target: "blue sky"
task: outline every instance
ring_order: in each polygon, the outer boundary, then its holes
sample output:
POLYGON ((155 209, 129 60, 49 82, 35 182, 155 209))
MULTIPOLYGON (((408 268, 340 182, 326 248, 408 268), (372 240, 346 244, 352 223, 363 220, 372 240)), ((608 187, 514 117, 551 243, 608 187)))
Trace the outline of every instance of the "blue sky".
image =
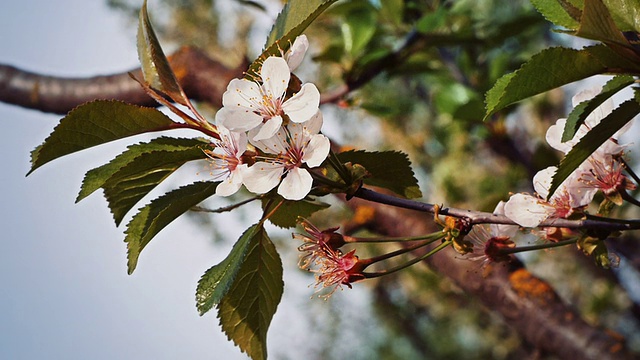
MULTIPOLYGON (((0 103, 0 116, 3 128, 0 145, 3 154, 0 180, 2 199, 0 269, 0 359, 195 359, 212 358, 241 359, 246 358, 221 334, 214 313, 199 317, 194 307, 194 291, 199 276, 226 254, 216 252, 208 235, 194 228, 188 219, 179 220, 163 232, 156 247, 153 243, 142 256, 138 270, 131 276, 126 275, 126 249, 121 228, 116 228, 99 192, 78 204, 74 203, 84 172, 109 160, 123 145, 101 147, 60 159, 25 177, 29 167, 29 154, 53 129, 60 117, 0 103)), ((28 70, 63 76, 88 76, 128 70, 136 66, 135 31, 122 17, 108 11, 104 1, 68 0, 58 1, 27 0, 0 2, 0 63, 14 65, 28 70)))

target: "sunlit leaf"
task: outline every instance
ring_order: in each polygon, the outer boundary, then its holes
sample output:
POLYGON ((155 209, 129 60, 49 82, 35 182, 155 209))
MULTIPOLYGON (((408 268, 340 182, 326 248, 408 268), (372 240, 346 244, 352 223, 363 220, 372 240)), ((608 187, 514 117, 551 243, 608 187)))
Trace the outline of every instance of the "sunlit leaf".
POLYGON ((101 187, 115 174, 125 166, 144 153, 155 151, 182 151, 186 149, 191 149, 195 147, 203 147, 209 145, 205 140, 178 138, 160 137, 148 142, 129 146, 124 152, 106 164, 88 171, 85 176, 79 193, 76 202, 78 202, 85 198, 101 187))
POLYGON ((308 217, 315 212, 329 207, 329 204, 318 201, 305 200, 295 201, 286 200, 278 195, 272 198, 270 197, 266 197, 262 199, 262 207, 264 213, 270 213, 273 208, 279 204, 282 203, 274 213, 269 217, 269 221, 276 226, 283 228, 291 228, 297 226, 297 217, 308 217))
POLYGON ((640 112, 640 105, 637 100, 629 100, 622 103, 619 107, 615 109, 583 137, 561 161, 557 171, 553 178, 549 191, 549 199, 560 185, 597 149, 640 112))
POLYGON ((153 88, 162 91, 175 101, 181 104, 186 105, 188 101, 177 80, 161 47, 157 37, 152 27, 147 10, 147 1, 145 0, 139 14, 139 23, 137 39, 137 44, 138 54, 141 65, 144 78, 147 83, 153 88))
POLYGON ((519 69, 515 72, 504 76, 497 81, 493 88, 488 91, 485 98, 487 113, 485 118, 513 103, 569 83, 604 72, 607 68, 591 56, 588 48, 579 50, 558 47, 546 49, 535 55, 519 69))
POLYGON ((576 29, 579 24, 579 20, 581 16, 581 7, 576 6, 567 0, 531 0, 531 2, 540 13, 549 21, 556 25, 564 27, 568 29, 576 29))
POLYGON ((356 151, 348 151, 336 154, 342 163, 361 164, 371 176, 364 179, 365 184, 386 188, 398 194, 407 198, 416 198, 422 196, 418 183, 411 168, 411 164, 406 154, 395 151, 376 152, 356 151))
POLYGON ((218 183, 216 182, 197 182, 172 191, 152 201, 138 212, 127 225, 125 241, 128 249, 128 273, 131 274, 135 269, 141 252, 154 236, 170 223, 191 208, 214 194, 218 183))
POLYGON ((196 291, 196 306, 201 316, 206 313, 226 295, 243 263, 247 249, 258 232, 262 230, 260 225, 256 224, 247 229, 240 238, 234 245, 231 251, 225 259, 205 272, 199 281, 196 291))
POLYGON ((297 37, 326 9, 337 0, 292 0, 287 2, 279 14, 273 27, 267 39, 263 53, 251 64, 247 72, 247 76, 256 76, 263 60, 272 55, 279 55, 281 51, 286 51, 297 37))
POLYGON ((577 130, 584 122, 590 113, 594 111, 600 105, 619 91, 631 84, 635 81, 633 77, 628 75, 621 75, 613 78, 605 84, 600 94, 589 100, 579 104, 572 110, 567 119, 562 138, 563 143, 573 138, 577 130))
POLYGON ((174 122, 164 114, 155 108, 147 108, 111 100, 97 100, 79 106, 71 111, 64 117, 45 141, 31 153, 32 167, 29 174, 39 167, 57 158, 98 145, 123 138, 148 132, 160 131, 169 129, 174 122))
POLYGON ((364 1, 359 3, 347 3, 351 5, 344 15, 344 22, 342 26, 342 32, 344 39, 345 51, 355 57, 359 55, 365 48, 375 33, 377 26, 377 10, 364 1))
POLYGON ((609 10, 609 11, 619 30, 624 31, 629 31, 640 32, 640 5, 637 0, 603 0, 609 10))
POLYGON ((608 8, 603 4, 601 0, 585 0, 580 25, 575 34, 577 36, 605 42, 606 43, 613 43, 624 46, 629 46, 628 42, 616 25, 609 12, 608 8))
POLYGON ((260 227, 250 239, 243 263, 231 287, 217 306, 218 310, 218 317, 223 330, 229 338, 254 360, 267 358, 266 336, 268 328, 283 294, 282 265, 279 255, 264 229, 260 227))

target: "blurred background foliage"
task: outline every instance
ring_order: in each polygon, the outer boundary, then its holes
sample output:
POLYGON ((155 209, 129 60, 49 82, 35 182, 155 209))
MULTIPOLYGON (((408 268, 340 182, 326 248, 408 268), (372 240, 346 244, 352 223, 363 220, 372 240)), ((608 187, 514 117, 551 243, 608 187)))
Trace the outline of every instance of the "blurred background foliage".
MULTIPOLYGON (((315 82, 324 95, 347 83, 353 90, 345 97, 324 107, 326 134, 343 146, 371 150, 400 150, 409 154, 427 201, 491 212, 499 200, 507 200, 509 192, 530 191, 531 178, 539 169, 558 163, 559 157, 544 141, 545 130, 560 117, 566 116, 569 96, 559 89, 535 97, 483 122, 485 93, 500 76, 515 70, 532 55, 549 46, 569 44, 571 37, 553 32, 548 22, 525 0, 350 0, 337 2, 305 31, 311 43, 310 53, 297 75, 304 81, 315 82)), ((488 312, 445 278, 419 265, 394 275, 354 285, 366 289, 364 301, 351 298, 351 291, 337 292, 328 302, 304 297, 296 305, 307 309, 307 317, 298 320, 308 324, 309 338, 295 339, 296 346, 307 348, 306 359, 344 358, 359 359, 518 359, 539 357, 496 315, 488 312)), ((156 0, 149 4, 152 19, 167 52, 185 44, 199 47, 213 58, 233 67, 258 55, 282 3, 264 0, 156 0)), ((627 337, 631 348, 640 351, 637 308, 612 271, 600 269, 575 249, 565 248, 522 256, 530 271, 550 282, 563 298, 577 308, 590 324, 607 326, 627 337)), ((349 226, 349 210, 330 208, 312 217, 320 227, 349 226)), ((129 17, 134 28, 141 0, 108 0, 109 5, 129 17)), ((297 255, 289 234, 284 232, 277 244, 286 268, 295 263, 297 255)), ((216 220, 199 213, 192 217, 218 236, 216 220)), ((271 349, 275 358, 294 358, 286 349, 271 349)), ((302 274, 302 284, 286 283, 286 287, 305 287, 313 278, 302 274)), ((535 236, 525 237, 520 241, 534 243, 535 236)), ((215 240, 230 243, 236 239, 219 239, 215 240)), ((283 303, 278 312, 287 312, 283 303)), ((367 251, 380 253, 374 246, 367 251)))

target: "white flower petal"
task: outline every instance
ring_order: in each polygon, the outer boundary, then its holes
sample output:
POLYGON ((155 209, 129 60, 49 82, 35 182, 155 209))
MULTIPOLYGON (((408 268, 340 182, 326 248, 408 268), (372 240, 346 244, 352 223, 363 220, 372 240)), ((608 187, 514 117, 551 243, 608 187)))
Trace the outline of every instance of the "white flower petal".
POLYGON ((248 168, 243 173, 243 182, 246 188, 252 193, 261 194, 265 193, 276 187, 280 181, 282 175, 284 171, 284 167, 282 165, 268 162, 256 162, 255 164, 248 168))
POLYGON ((290 75, 290 71, 286 61, 280 57, 271 56, 264 61, 261 70, 261 77, 263 81, 263 85, 262 86, 265 92, 265 95, 273 99, 282 98, 288 86, 290 75))
MULTIPOLYGON (((495 224, 490 224, 490 230, 491 236, 507 236, 511 238, 515 236, 518 230, 518 227, 513 225, 495 224)), ((505 215, 505 209, 506 202, 500 201, 497 205, 494 211, 494 215, 495 214, 505 215)))
POLYGON ((243 182, 243 167, 246 168, 246 164, 242 164, 229 174, 229 176, 216 187, 216 195, 223 196, 228 196, 233 194, 237 192, 240 188, 243 182))
POLYGON ((277 192, 287 200, 301 200, 310 192, 313 180, 311 176, 307 170, 295 167, 289 171, 278 188, 277 192))
POLYGON ((317 88, 314 84, 308 83, 302 86, 301 90, 285 102, 282 106, 283 111, 287 114, 292 121, 298 123, 304 122, 308 120, 317 113, 320 101, 320 94, 317 88))
POLYGON ((329 139, 325 136, 321 134, 317 134, 312 136, 304 151, 302 159, 308 166, 312 168, 321 165, 323 161, 327 158, 330 148, 330 143, 329 139))
POLYGON ((551 185, 552 179, 555 174, 558 168, 554 166, 549 167, 544 169, 535 174, 533 178, 533 185, 534 189, 538 195, 544 199, 546 199, 549 193, 549 189, 551 185))
POLYGON ((552 207, 544 203, 539 199, 533 196, 519 193, 511 196, 504 208, 506 216, 521 226, 526 227, 536 227, 550 216, 554 211, 552 207))
POLYGON ((568 153, 571 149, 578 142, 577 136, 573 139, 566 142, 562 142, 562 137, 566 123, 566 119, 559 119, 556 123, 549 128, 546 134, 546 140, 549 145, 555 149, 560 151, 564 153, 568 153))
POLYGON ((261 124, 263 119, 260 115, 248 110, 228 107, 222 107, 216 114, 215 121, 229 129, 235 131, 246 131, 252 129, 261 124))
POLYGON ((246 108, 255 111, 259 110, 259 105, 262 98, 259 85, 254 82, 244 79, 233 79, 229 84, 226 91, 223 95, 223 107, 239 108, 246 108))
POLYGON ((296 37, 295 41, 285 55, 286 60, 290 70, 292 72, 299 66, 303 59, 309 47, 309 43, 307 38, 305 35, 301 35, 296 37))
POLYGON ((261 126, 258 132, 253 137, 253 141, 258 141, 272 138, 277 133, 281 126, 283 121, 281 116, 274 116, 261 126))

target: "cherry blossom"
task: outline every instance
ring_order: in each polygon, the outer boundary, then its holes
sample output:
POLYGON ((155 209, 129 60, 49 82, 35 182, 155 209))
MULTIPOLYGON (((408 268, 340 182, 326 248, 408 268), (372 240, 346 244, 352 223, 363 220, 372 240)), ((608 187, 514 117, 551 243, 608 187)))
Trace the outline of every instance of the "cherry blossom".
MULTIPOLYGON (((576 171, 577 177, 583 188, 600 190, 608 197, 614 199, 616 203, 621 204, 621 200, 618 195, 619 191, 626 189, 634 189, 635 185, 630 182, 622 172, 623 167, 618 158, 624 152, 624 146, 619 144, 618 138, 631 127, 631 122, 629 122, 595 151, 582 163, 576 171)), ((576 145, 585 134, 601 122, 601 120, 613 111, 613 101, 609 99, 595 109, 585 120, 585 123, 580 126, 572 139, 563 143, 561 139, 566 123, 566 119, 560 119, 548 129, 546 136, 548 143, 554 148, 566 154, 576 145)), ((599 89, 586 89, 573 97, 572 102, 575 107, 581 102, 588 100, 599 93, 599 89)))
POLYGON ((267 57, 262 65, 260 73, 260 81, 253 81, 245 79, 233 79, 229 84, 226 91, 223 95, 223 106, 216 115, 216 121, 234 131, 248 131, 256 128, 260 130, 253 134, 253 140, 263 140, 274 136, 281 126, 291 121, 298 123, 305 122, 317 113, 319 105, 320 95, 318 90, 314 84, 308 83, 303 85, 298 93, 287 99, 285 97, 291 74, 286 60, 281 57, 267 57))
MULTIPOLYGON (((483 263, 504 261, 509 259, 509 255, 502 253, 502 249, 507 249, 514 248, 515 244, 511 239, 518 232, 518 227, 513 225, 497 224, 490 224, 488 227, 482 224, 474 225, 467 237, 471 240, 473 247, 472 252, 466 255, 466 258, 472 260, 482 260, 483 263)), ((500 201, 494 210, 494 214, 504 214, 506 202, 500 201)))
POLYGON ((217 128, 220 136, 220 140, 215 139, 212 143, 215 148, 203 150, 209 158, 212 165, 212 173, 214 180, 220 180, 221 182, 216 189, 216 195, 225 196, 231 195, 238 191, 242 184, 243 180, 243 173, 246 169, 247 165, 242 163, 242 156, 247 148, 247 139, 246 134, 233 132, 230 131, 222 125, 218 125, 217 128))
POLYGON ((551 218, 566 218, 591 202, 597 190, 585 188, 577 181, 579 174, 575 173, 570 176, 562 183, 548 201, 545 200, 549 194, 549 190, 552 180, 557 168, 552 166, 538 172, 534 177, 533 184, 537 196, 519 193, 511 196, 504 207, 505 215, 521 226, 526 227, 535 227, 544 221, 551 218))
POLYGON ((291 122, 287 125, 280 128, 272 138, 256 141, 254 136, 256 129, 249 132, 250 142, 257 148, 264 152, 266 156, 257 158, 255 163, 245 171, 244 184, 249 191, 259 194, 265 193, 278 186, 278 194, 289 200, 301 200, 310 192, 313 180, 311 175, 305 167, 313 168, 321 165, 328 155, 330 148, 330 143, 327 137, 318 133, 322 125, 322 115, 318 110, 315 115, 306 122, 300 123, 291 122))

